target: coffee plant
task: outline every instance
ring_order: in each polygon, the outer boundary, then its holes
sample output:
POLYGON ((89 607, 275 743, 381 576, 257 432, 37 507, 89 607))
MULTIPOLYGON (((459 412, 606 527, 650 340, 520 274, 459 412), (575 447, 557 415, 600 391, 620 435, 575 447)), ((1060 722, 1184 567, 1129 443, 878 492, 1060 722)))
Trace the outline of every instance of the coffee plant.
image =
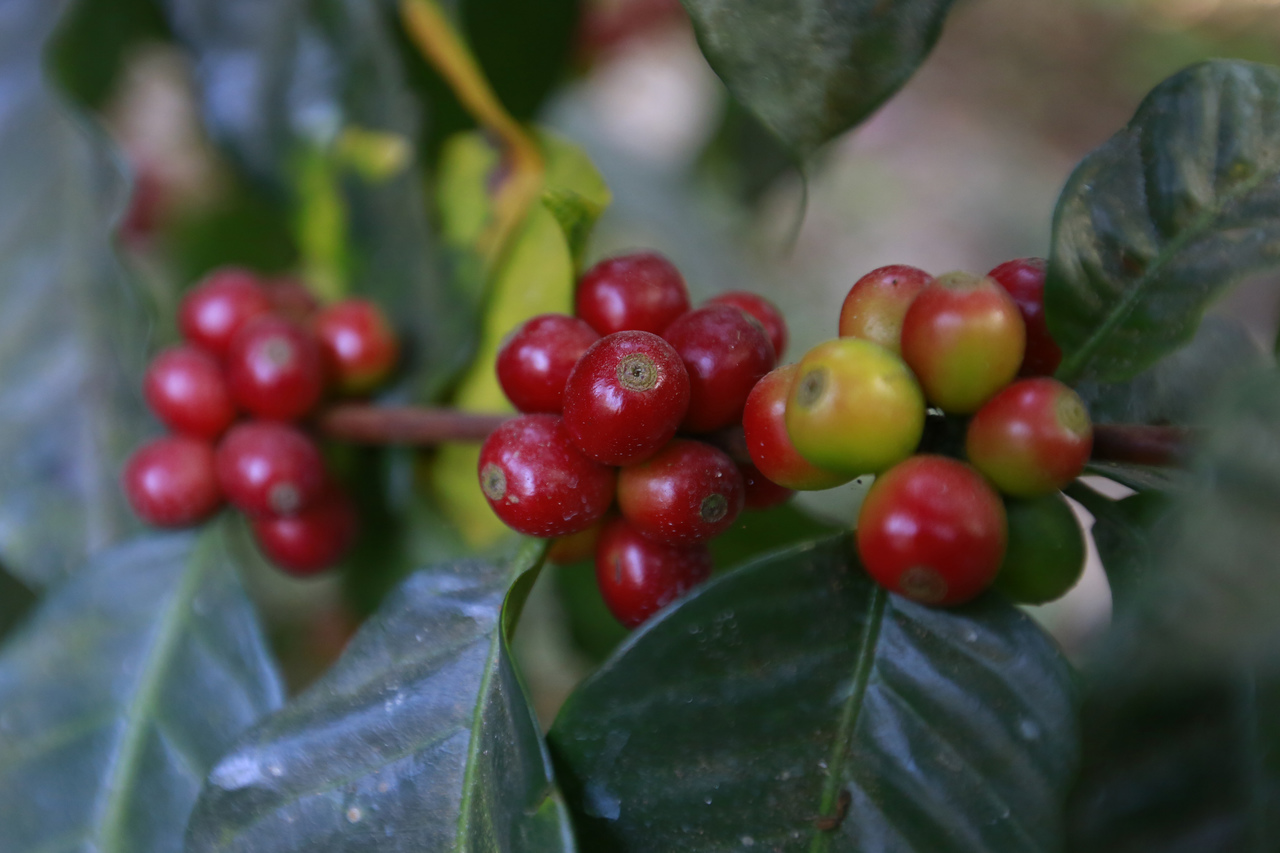
POLYGON ((535 123, 550 94, 634 29, 685 19, 732 100, 725 117, 806 184, 836 139, 864 122, 926 62, 952 11, 952 0, 630 0, 610 6, 559 0, 0 0, 0 688, 0 852, 213 853, 488 851, 973 851, 1272 851, 1280 840, 1280 373, 1240 327, 1205 311, 1237 285, 1280 268, 1280 67, 1229 58, 1196 63, 1159 82, 1124 126, 1077 165, 1060 194, 1043 258, 992 258, 990 271, 921 270, 912 263, 846 270, 847 297, 822 307, 827 339, 791 354, 790 304, 740 288, 695 300, 691 270, 644 246, 617 252, 593 239, 613 193, 579 141, 535 123), (215 205, 184 209, 167 177, 104 133, 105 102, 133 50, 151 43, 185 58, 221 192, 215 205), (591 673, 540 723, 514 637, 541 576, 591 673), (1092 542, 1106 571, 1114 614, 1070 659, 1026 607, 1058 600, 1079 583, 1092 542), (860 509, 835 520, 792 498, 841 487, 860 494, 860 509))

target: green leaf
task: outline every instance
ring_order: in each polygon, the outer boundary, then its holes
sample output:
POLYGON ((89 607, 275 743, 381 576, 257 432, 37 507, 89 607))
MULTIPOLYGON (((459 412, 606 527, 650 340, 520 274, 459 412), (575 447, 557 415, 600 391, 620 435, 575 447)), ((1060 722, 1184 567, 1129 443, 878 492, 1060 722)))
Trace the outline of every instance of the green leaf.
POLYGON ((1149 94, 1127 127, 1085 159, 1072 174, 1058 202, 1045 300, 1048 327, 1065 354, 1057 376, 1067 382, 1090 378, 1113 382, 1126 381, 1192 339, 1206 305, 1242 278, 1280 263, 1280 68, 1237 61, 1213 61, 1189 68, 1164 81, 1149 94))
POLYGON ((351 140, 381 139, 384 147, 415 149, 422 134, 422 116, 397 57, 391 20, 382 4, 345 0, 311 0, 293 3, 263 3, 256 0, 161 0, 169 22, 199 70, 198 80, 207 130, 252 175, 297 205, 308 199, 332 206, 322 221, 315 210, 297 215, 311 253, 343 259, 338 271, 351 277, 336 286, 377 300, 412 341, 409 394, 418 401, 436 397, 464 363, 474 343, 474 301, 453 290, 436 268, 421 163, 394 159, 400 170, 374 175, 352 158, 351 140), (331 158, 333 167, 346 170, 330 176, 334 184, 314 187, 315 171, 306 167, 317 156, 331 158), (337 226, 327 239, 344 241, 344 246, 315 246, 317 221, 337 226))
POLYGON ((214 768, 192 816, 186 850, 190 853, 231 850, 241 853, 311 850, 372 852, 465 850, 572 851, 566 812, 556 789, 536 721, 511 660, 509 634, 538 569, 545 544, 532 543, 511 565, 499 566, 473 560, 437 566, 411 575, 359 631, 338 663, 313 686, 245 736, 214 768))
POLYGON ((9 2, 0 21, 0 208, 0 406, 6 414, 0 420, 0 560, 27 585, 37 588, 57 580, 97 550, 125 536, 136 527, 117 484, 118 466, 148 424, 137 384, 147 336, 146 312, 137 293, 121 274, 110 245, 112 222, 123 208, 126 186, 105 139, 67 110, 42 73, 43 49, 67 4, 40 0, 9 2))
POLYGON ((1076 390, 1084 400, 1095 423, 1195 424, 1202 419, 1218 390, 1223 384, 1259 366, 1272 363, 1271 359, 1240 321, 1225 317, 1211 315, 1204 318, 1190 343, 1157 363, 1129 381, 1116 384, 1087 381, 1076 384, 1076 390))
POLYGON ((1118 610, 1128 607, 1139 589, 1150 583, 1158 570, 1159 527, 1169 515, 1172 499, 1162 491, 1141 492, 1118 501, 1109 499, 1080 483, 1074 483, 1067 488, 1066 494, 1078 502, 1094 516, 1094 523, 1091 532, 1110 585, 1114 606, 1118 610))
POLYGON ((251 605, 240 586, 224 523, 216 523, 199 535, 166 535, 137 539, 102 554, 49 596, 0 651, 0 851, 19 853, 83 850, 99 853, 169 853, 179 850, 187 817, 207 771, 241 731, 282 702, 282 689, 251 605))
MULTIPOLYGON (((496 356, 508 333, 528 319, 542 313, 572 313, 576 275, 586 241, 597 217, 610 202, 609 189, 583 150, 551 133, 540 132, 537 137, 546 161, 542 202, 531 207, 494 273, 485 281, 482 271, 491 259, 480 257, 477 242, 491 220, 493 180, 503 174, 498 152, 482 133, 459 134, 447 142, 442 155, 438 197, 445 243, 458 255, 458 275, 465 283, 458 286, 473 290, 483 287, 484 307, 479 343, 472 363, 460 380, 452 403, 468 411, 497 412, 512 410, 496 378, 496 356)), ((510 533, 493 513, 480 489, 476 474, 480 448, 472 444, 442 446, 432 472, 433 489, 445 513, 474 548, 492 547, 510 533)))
POLYGON ((803 156, 864 119, 902 86, 933 48, 954 0, 762 0, 745 5, 724 0, 683 0, 706 58, 734 96, 790 147, 803 156))
POLYGON ((995 595, 952 611, 924 608, 883 592, 856 566, 847 536, 795 548, 721 576, 648 623, 570 697, 552 728, 550 743, 585 848, 624 851, 797 850, 1041 851, 1059 849, 1063 807, 1078 749, 1072 674, 1054 644, 1023 614, 995 595), (836 814, 843 790, 850 795, 848 814, 829 830, 819 828, 817 818, 836 814))

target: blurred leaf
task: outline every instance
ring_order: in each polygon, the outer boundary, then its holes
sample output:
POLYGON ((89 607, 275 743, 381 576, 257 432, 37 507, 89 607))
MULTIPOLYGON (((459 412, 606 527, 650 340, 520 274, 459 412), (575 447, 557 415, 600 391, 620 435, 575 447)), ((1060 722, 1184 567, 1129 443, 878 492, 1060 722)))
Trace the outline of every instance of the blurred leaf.
POLYGON ((1212 61, 1184 70, 1154 88, 1127 127, 1080 163, 1062 192, 1055 215, 1053 247, 1045 298, 1048 323, 1065 356, 1057 375, 1068 383, 1089 377, 1112 382, 1126 381, 1192 339, 1206 305, 1244 277, 1280 263, 1280 68, 1237 61, 1212 61))
MULTIPOLYGON (((587 156, 577 147, 552 134, 538 134, 546 161, 543 203, 533 206, 491 280, 484 284, 484 308, 479 347, 471 365, 460 381, 453 404, 468 411, 495 412, 511 410, 494 371, 498 352, 508 333, 528 319, 543 313, 572 313, 578 258, 595 219, 610 202, 609 190, 587 156)), ((442 155, 438 198, 446 244, 458 256, 457 275, 469 282, 458 287, 474 289, 490 259, 477 257, 475 245, 492 216, 492 190, 503 177, 503 166, 494 147, 477 131, 450 139, 442 155)), ((441 448, 433 470, 434 490, 445 514, 460 527, 466 540, 476 547, 491 546, 509 533, 490 509, 477 481, 478 445, 447 445, 441 448)))
POLYGON ((191 852, 234 849, 246 853, 307 850, 378 852, 466 850, 573 850, 566 812, 554 783, 537 724, 511 660, 508 638, 535 577, 544 545, 532 542, 511 565, 501 567, 472 560, 425 569, 410 577, 359 631, 338 663, 312 687, 246 735, 215 767, 193 813, 186 849, 191 852))
POLYGON ((23 582, 37 588, 56 580, 95 551, 127 534, 136 526, 116 483, 118 466, 147 425, 138 386, 147 335, 144 305, 122 275, 110 248, 112 221, 123 208, 125 184, 103 137, 70 114, 42 76, 43 48, 66 5, 45 0, 14 0, 0 16, 0 244, 0 406, 6 414, 0 421, 0 560, 23 582))
POLYGON ((1100 476, 1111 480, 1137 492, 1154 491, 1174 491, 1185 489, 1190 478, 1186 471, 1178 468, 1137 465, 1125 463, 1103 462, 1090 461, 1085 467, 1085 476, 1100 476))
POLYGON ((1094 423, 1194 424, 1201 420, 1221 385, 1259 366, 1271 363, 1271 359, 1239 321, 1226 317, 1210 315, 1204 318, 1190 343, 1158 362, 1129 381, 1116 384, 1088 381, 1077 384, 1076 389, 1088 406, 1094 423))
POLYGON ((923 61, 938 38, 953 0, 764 0, 746 5, 715 0, 683 0, 707 59, 734 97, 759 117, 764 125, 802 156, 862 121, 901 87, 923 61))
POLYGON ((569 698, 550 734, 553 753, 585 848, 596 850, 851 850, 1040 851, 1060 844, 1062 808, 1075 769, 1078 747, 1071 671, 1052 642, 1023 614, 995 595, 951 612, 925 608, 884 593, 857 568, 847 536, 808 545, 758 561, 713 581, 646 624, 569 698), (818 818, 835 814, 842 790, 850 794, 848 815, 829 830, 819 829, 818 818))
POLYGON ((35 593, 2 566, 0 566, 0 640, 4 637, 27 616, 37 601, 35 593))
POLYGON ((1215 674, 1154 684, 1141 679, 1119 679, 1087 694, 1083 719, 1084 747, 1081 773, 1068 812, 1068 849, 1074 853, 1128 853, 1133 850, 1166 853, 1232 853, 1280 848, 1280 726, 1280 682, 1274 673, 1264 680, 1237 669, 1215 674))
POLYGON ((49 47, 49 65, 60 86, 70 95, 89 107, 102 108, 119 83, 119 76, 132 52, 147 43, 167 40, 170 34, 164 20, 153 0, 79 0, 69 5, 69 11, 49 47))
POLYGON ((1280 567, 1277 561, 1277 532, 1280 528, 1280 374, 1271 369, 1258 371, 1223 390, 1191 467, 1192 477, 1187 489, 1153 537, 1159 574, 1133 609, 1115 622, 1113 645, 1123 653, 1134 647, 1134 654, 1158 668, 1170 667, 1178 671, 1216 668, 1220 660, 1269 660, 1280 651, 1280 567))
MULTIPOLYGON (((452 13, 501 104, 518 120, 531 121, 558 83, 567 75, 582 0, 540 0, 536 4, 517 0, 447 0, 443 3, 452 13)), ((439 147, 456 133, 473 128, 474 122, 439 75, 422 58, 420 53, 401 34, 400 43, 408 78, 431 109, 431 124, 425 144, 428 155, 433 156, 439 147)))
POLYGON ((206 772, 242 730, 282 703, 282 689, 250 603, 241 588, 220 522, 198 535, 165 535, 137 539, 99 556, 51 595, 0 651, 0 848, 8 853, 83 850, 101 853, 144 853, 179 850, 187 817, 206 772))
POLYGON ((1170 496, 1159 491, 1142 492, 1117 501, 1109 499, 1080 483, 1074 483, 1067 488, 1066 493, 1088 510, 1095 520, 1091 532, 1110 585, 1114 607, 1118 612, 1127 608, 1143 586, 1151 583, 1159 569, 1158 554, 1160 539, 1158 526, 1169 516, 1172 500, 1170 496))
POLYGON ((373 177, 348 159, 351 132, 406 140, 413 149, 422 135, 420 112, 397 55, 387 10, 379 4, 348 0, 301 0, 291 3, 264 3, 257 0, 162 0, 168 21, 195 61, 207 129, 242 166, 294 206, 306 200, 295 183, 301 162, 318 155, 346 163, 347 171, 333 176, 340 221, 345 221, 345 250, 350 256, 349 291, 377 299, 409 336, 413 360, 408 393, 415 400, 437 397, 464 362, 474 342, 472 302, 452 289, 435 267, 420 163, 409 162, 398 173, 373 177))

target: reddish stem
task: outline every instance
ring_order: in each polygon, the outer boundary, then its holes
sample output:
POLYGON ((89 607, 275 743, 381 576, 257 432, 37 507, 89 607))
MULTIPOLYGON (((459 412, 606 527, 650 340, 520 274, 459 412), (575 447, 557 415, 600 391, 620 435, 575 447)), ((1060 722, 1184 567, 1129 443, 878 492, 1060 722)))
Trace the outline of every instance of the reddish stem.
MULTIPOLYGON (((480 442, 511 415, 471 413, 444 407, 386 406, 347 403, 333 406, 322 413, 318 420, 319 430, 329 437, 354 443, 428 446, 448 442, 480 442)), ((1093 460, 1160 466, 1174 465, 1182 461, 1194 436, 1188 428, 1126 424, 1097 424, 1094 429, 1093 460)), ((739 457, 743 448, 740 431, 727 430, 704 438, 739 457)))
POLYGON ((396 406, 378 406, 362 404, 338 404, 321 413, 318 422, 319 430, 328 437, 359 444, 432 445, 449 442, 480 442, 511 416, 502 414, 481 414, 440 407, 396 406))

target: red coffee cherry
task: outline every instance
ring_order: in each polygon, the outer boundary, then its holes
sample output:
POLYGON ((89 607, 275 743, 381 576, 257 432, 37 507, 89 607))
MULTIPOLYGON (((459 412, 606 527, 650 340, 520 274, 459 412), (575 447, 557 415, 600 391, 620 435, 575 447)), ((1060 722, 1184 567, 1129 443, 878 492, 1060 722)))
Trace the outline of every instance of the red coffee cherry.
POLYGON ((685 314, 670 325, 664 336, 680 356, 688 372, 690 383, 690 404, 680 428, 692 432, 709 432, 740 422, 747 397, 757 382, 776 365, 772 346, 763 328, 747 318, 741 310, 728 306, 710 306, 685 314))
POLYGON ((1018 381, 1007 387, 985 404, 971 420, 966 434, 966 453, 973 465, 1003 492, 1018 497, 1033 497, 1052 493, 1063 488, 1081 474, 1090 457, 1093 437, 1092 424, 1086 407, 1078 395, 1063 383, 1047 377, 1038 377, 1018 381))
POLYGON ((610 465, 627 465, 643 461, 664 446, 675 434, 690 404, 690 382, 685 366, 671 345, 653 333, 638 331, 612 333, 591 345, 571 372, 564 394, 564 424, 577 447, 591 459, 610 465))
POLYGON ((775 369, 757 382, 746 402, 742 420, 747 448, 755 468, 772 482, 789 490, 822 490, 836 487, 852 479, 853 475, 838 474, 818 467, 807 461, 796 449, 787 431, 785 418, 787 398, 799 365, 792 364, 775 369))
POLYGON ((126 463, 122 475, 122 485, 128 500, 135 513, 148 524, 161 527, 181 527, 194 524, 211 516, 221 505, 223 497, 215 472, 214 449, 208 442, 182 436, 166 436, 147 443, 133 453, 126 463))
POLYGON ((178 311, 178 322, 181 333, 187 340, 220 358, 226 355, 232 339, 245 323, 254 318, 269 313, 273 307, 269 298, 256 276, 250 271, 233 267, 226 267, 211 272, 182 298, 178 311))
POLYGON ((1044 287, 1047 271, 1047 262, 1041 258, 1025 258, 1008 261, 989 271, 988 276, 998 282, 1012 297, 1023 317, 1026 329, 1026 345, 1024 358, 1019 372, 1020 376, 1052 376, 1062 359, 1062 352, 1048 331, 1044 311, 1044 287))
POLYGON ((901 335, 904 318, 911 304, 922 289, 934 282, 934 277, 922 270, 909 265, 892 265, 876 269, 857 280, 843 301, 839 322, 839 336, 861 338, 877 344, 901 356, 901 335))
POLYGON ((901 341, 903 358, 917 376, 929 402, 952 414, 968 414, 976 411, 984 402, 1014 379, 1022 362, 1025 345, 1025 327, 1017 306, 1007 292, 992 279, 961 273, 950 273, 939 278, 920 292, 909 308, 903 322, 901 341))
POLYGON ((738 462, 737 466, 745 484, 745 508, 758 511, 774 507, 786 502, 794 495, 794 491, 778 484, 767 478, 751 463, 738 462))
POLYGON ((351 298, 336 303, 321 310, 314 320, 315 332, 322 348, 330 377, 341 391, 356 394, 371 391, 384 381, 394 368, 399 358, 399 345, 397 337, 379 306, 367 299, 351 298))
POLYGON ((354 504, 342 490, 333 484, 327 484, 321 495, 314 504, 294 516, 266 516, 252 519, 252 528, 260 548, 273 563, 290 575, 301 577, 313 575, 334 565, 343 557, 354 543, 358 529, 358 517, 354 504))
POLYGON ((558 314, 544 314, 531 319, 516 330, 499 351, 496 364, 497 376, 506 396, 519 411, 529 413, 560 413, 563 409, 564 394, 569 375, 579 359, 600 336, 582 320, 558 314))
POLYGON ((233 398, 241 407, 259 418, 274 420, 293 420, 308 414, 319 402, 324 389, 325 370, 320 345, 314 335, 291 321, 275 316, 263 316, 248 323, 235 335, 227 355, 227 378, 233 398))
POLYGON ((987 588, 998 574, 1006 550, 1007 523, 1002 500, 977 471, 962 463, 942 456, 918 455, 904 461, 876 479, 863 502, 856 531, 858 553, 868 573, 885 588, 924 604, 948 607, 968 601, 987 588))
POLYGON ((612 504, 617 472, 584 456, 570 439, 561 418, 547 414, 523 415, 507 421, 486 439, 480 453, 478 472, 481 488, 493 510, 504 523, 520 533, 542 537, 566 536, 586 529, 602 518, 612 504))
POLYGON ((774 349, 775 357, 781 359, 788 341, 788 332, 784 317, 778 308, 770 301, 756 294, 744 291, 730 291, 709 299, 707 305, 726 305, 738 308, 759 322, 766 332, 774 349))
POLYGON ((677 546, 659 543, 644 536, 624 519, 616 519, 606 525, 597 548, 595 566, 598 585, 603 598, 611 613, 626 627, 635 628, 659 609, 710 577, 713 566, 711 555, 705 545, 677 546))
POLYGON ((148 405, 161 421, 171 430, 198 438, 216 440, 236 418, 236 409, 219 362, 207 352, 190 345, 180 345, 163 350, 149 365, 144 377, 143 392, 148 405))
POLYGON ((576 315, 603 336, 622 331, 642 331, 661 335, 669 324, 689 309, 689 298, 683 277, 670 261, 658 253, 640 252, 603 260, 587 271, 579 281, 575 297, 576 315))
POLYGON ((745 486, 735 464, 729 456, 719 449, 697 441, 676 439, 646 461, 622 469, 618 477, 618 503, 623 516, 641 533, 657 541, 677 545, 685 545, 708 541, 728 529, 740 513, 745 501, 745 486))
POLYGON ((258 421, 239 424, 230 430, 217 448, 216 457, 218 479, 230 502, 249 515, 276 516, 297 514, 317 501, 325 487, 325 470, 320 450, 308 436, 291 425, 273 422, 258 421))

